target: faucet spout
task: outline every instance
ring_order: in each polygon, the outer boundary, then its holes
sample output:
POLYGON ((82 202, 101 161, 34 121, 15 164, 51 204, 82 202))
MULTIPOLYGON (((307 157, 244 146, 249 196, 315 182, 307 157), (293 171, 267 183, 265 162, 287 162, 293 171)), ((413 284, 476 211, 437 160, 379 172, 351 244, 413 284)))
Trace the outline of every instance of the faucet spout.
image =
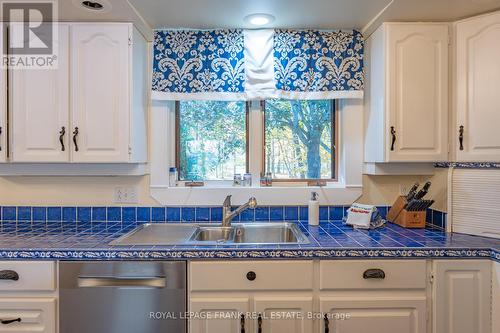
POLYGON ((222 228, 223 227, 230 227, 232 219, 243 211, 249 208, 254 209, 257 205, 257 200, 253 197, 250 198, 249 201, 235 209, 233 212, 231 209, 231 195, 227 196, 223 204, 222 228))

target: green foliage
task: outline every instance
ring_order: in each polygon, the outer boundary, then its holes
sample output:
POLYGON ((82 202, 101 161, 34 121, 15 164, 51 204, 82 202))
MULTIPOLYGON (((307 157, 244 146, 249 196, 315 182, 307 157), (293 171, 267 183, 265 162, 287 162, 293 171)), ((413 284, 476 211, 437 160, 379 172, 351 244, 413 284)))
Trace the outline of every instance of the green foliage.
POLYGON ((245 102, 201 101, 181 101, 180 106, 180 173, 181 179, 192 180, 205 180, 232 179, 234 173, 244 173, 246 165, 246 123, 245 102))

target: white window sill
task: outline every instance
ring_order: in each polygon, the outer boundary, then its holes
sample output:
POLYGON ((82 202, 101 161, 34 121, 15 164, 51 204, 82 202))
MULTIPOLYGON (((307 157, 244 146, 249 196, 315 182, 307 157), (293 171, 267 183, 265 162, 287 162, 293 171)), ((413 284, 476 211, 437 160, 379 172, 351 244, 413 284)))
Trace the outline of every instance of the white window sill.
POLYGON ((355 201, 362 195, 362 186, 345 186, 338 184, 322 187, 296 186, 292 187, 288 186, 256 187, 235 187, 231 186, 219 187, 179 187, 151 186, 151 196, 160 203, 164 205, 191 205, 195 206, 205 205, 209 206, 216 205, 221 205, 227 195, 232 195, 232 202, 236 205, 244 203, 252 196, 256 197, 260 205, 306 205, 313 191, 319 193, 319 200, 321 205, 348 205, 355 201))

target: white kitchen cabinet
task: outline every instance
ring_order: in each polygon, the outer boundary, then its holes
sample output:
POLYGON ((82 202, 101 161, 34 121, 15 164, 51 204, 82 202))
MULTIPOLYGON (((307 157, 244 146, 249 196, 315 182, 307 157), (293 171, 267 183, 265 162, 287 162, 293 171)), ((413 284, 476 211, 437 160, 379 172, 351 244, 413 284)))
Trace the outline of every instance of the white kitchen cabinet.
MULTIPOLYGON (((7 72, 3 66, 0 70, 0 163, 7 161, 7 137, 8 133, 7 128, 7 72)), ((4 45, 4 33, 3 29, 4 25, 0 25, 0 45, 4 45)))
MULTIPOLYGON (((58 65, 56 69, 14 69, 9 72, 11 94, 9 101, 10 107, 12 150, 10 159, 14 162, 68 162, 70 154, 69 139, 69 91, 68 87, 69 77, 69 26, 65 24, 57 24, 58 31, 57 46, 58 65)), ((35 34, 29 34, 30 37, 35 38, 35 34)))
POLYGON ((449 24, 421 23, 385 23, 368 38, 366 44, 365 128, 365 162, 372 163, 397 162, 427 162, 446 161, 448 157, 448 60, 449 24))
POLYGON ((0 332, 13 333, 21 332, 28 333, 32 332, 43 333, 56 333, 56 298, 37 298, 31 297, 29 298, 0 298, 0 319, 7 322, 4 324, 0 325, 0 332))
POLYGON ((426 332, 426 301, 425 297, 402 298, 393 298, 387 297, 371 297, 367 298, 355 297, 320 297, 320 312, 327 315, 322 321, 321 328, 321 332, 327 332, 326 328, 328 325, 328 331, 332 333, 357 333, 361 332, 380 333, 392 332, 405 333, 413 333, 426 332))
POLYGON ((69 23, 59 25, 59 67, 55 70, 11 70, 10 102, 12 122, 10 139, 13 152, 12 162, 64 162, 87 163, 143 163, 147 161, 147 144, 148 46, 143 36, 129 23, 69 23))
POLYGON ((433 264, 433 273, 434 277, 433 290, 433 332, 446 333, 491 333, 491 262, 487 260, 435 260, 433 264))
POLYGON ((247 332, 251 332, 250 327, 251 321, 247 317, 250 307, 250 299, 247 297, 213 297, 209 298, 199 297, 194 297, 190 299, 190 311, 194 314, 193 318, 189 321, 189 331, 193 333, 209 333, 213 332, 222 333, 240 333, 242 326, 247 332))
POLYGON ((289 333, 313 333, 313 320, 307 317, 313 312, 313 299, 312 294, 309 296, 274 296, 262 294, 253 298, 254 305, 253 307, 257 317, 254 321, 254 326, 258 330, 260 326, 262 332, 289 333))
POLYGON ((500 262, 492 262, 492 331, 493 333, 500 332, 500 262))
POLYGON ((499 110, 500 100, 500 64, 499 60, 500 48, 500 11, 492 14, 469 19, 456 23, 456 98, 455 102, 456 114, 456 122, 454 129, 456 161, 485 161, 500 162, 500 136, 498 131, 500 122, 500 114, 499 110))

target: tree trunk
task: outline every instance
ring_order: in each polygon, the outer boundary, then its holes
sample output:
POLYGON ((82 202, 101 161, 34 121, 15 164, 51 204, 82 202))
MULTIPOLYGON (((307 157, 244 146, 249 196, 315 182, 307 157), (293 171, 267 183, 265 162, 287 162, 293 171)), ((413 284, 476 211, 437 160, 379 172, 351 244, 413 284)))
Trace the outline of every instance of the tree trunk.
POLYGON ((317 179, 321 178, 321 162, 320 151, 321 137, 317 135, 319 133, 314 133, 310 138, 309 142, 307 146, 308 147, 307 152, 307 179, 317 179))

